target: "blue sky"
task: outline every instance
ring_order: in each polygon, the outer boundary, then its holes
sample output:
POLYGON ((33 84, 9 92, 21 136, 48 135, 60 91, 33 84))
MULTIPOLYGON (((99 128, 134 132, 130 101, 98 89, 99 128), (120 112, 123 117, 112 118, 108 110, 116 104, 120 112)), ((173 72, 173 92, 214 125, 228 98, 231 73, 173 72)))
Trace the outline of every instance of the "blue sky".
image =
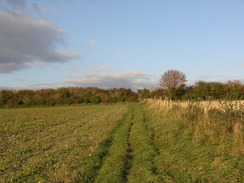
POLYGON ((151 1, 141 0, 59 0, 0 0, 0 51, 0 88, 52 88, 74 86, 84 87, 89 86, 96 86, 104 88, 123 87, 135 89, 144 88, 154 88, 158 86, 158 80, 163 73, 170 69, 180 70, 186 74, 189 85, 199 80, 224 82, 230 80, 240 80, 244 83, 244 0, 206 0, 202 1, 190 0, 155 0, 151 1))

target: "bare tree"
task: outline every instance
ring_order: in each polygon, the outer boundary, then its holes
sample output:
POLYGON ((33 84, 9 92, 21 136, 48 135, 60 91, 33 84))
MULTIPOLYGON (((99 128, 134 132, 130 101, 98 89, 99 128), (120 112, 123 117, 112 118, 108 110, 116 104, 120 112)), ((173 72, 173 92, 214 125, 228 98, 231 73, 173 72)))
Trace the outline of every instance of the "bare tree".
POLYGON ((165 72, 161 77, 159 81, 159 84, 162 88, 167 89, 176 89, 186 82, 187 81, 186 79, 186 75, 184 73, 177 70, 169 70, 165 72))

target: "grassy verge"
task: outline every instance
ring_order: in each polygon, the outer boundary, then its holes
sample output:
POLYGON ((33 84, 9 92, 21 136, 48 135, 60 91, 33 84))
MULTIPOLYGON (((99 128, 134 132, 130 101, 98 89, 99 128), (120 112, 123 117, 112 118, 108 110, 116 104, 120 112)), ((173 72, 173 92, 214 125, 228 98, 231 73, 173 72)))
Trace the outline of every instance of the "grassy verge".
POLYGON ((155 132, 155 136, 154 141, 159 150, 159 155, 155 157, 154 161, 158 171, 159 176, 163 179, 163 182, 244 182, 243 175, 243 169, 244 165, 243 154, 239 146, 242 144, 236 144, 235 135, 234 130, 228 130, 230 125, 227 123, 232 123, 231 119, 236 119, 235 123, 232 124, 232 128, 234 128, 235 124, 241 122, 239 117, 230 111, 217 111, 210 111, 206 118, 204 112, 197 106, 190 106, 185 110, 184 110, 176 106, 171 110, 153 108, 149 110, 151 118, 151 124, 155 132))

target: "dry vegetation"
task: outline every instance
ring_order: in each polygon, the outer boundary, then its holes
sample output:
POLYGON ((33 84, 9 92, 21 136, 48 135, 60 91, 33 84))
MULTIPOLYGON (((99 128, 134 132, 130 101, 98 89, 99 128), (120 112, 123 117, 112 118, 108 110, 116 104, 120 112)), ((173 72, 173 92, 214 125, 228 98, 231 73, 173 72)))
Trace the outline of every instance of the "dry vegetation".
POLYGON ((172 108, 172 106, 178 106, 183 108, 187 108, 190 105, 197 105, 205 110, 206 112, 213 109, 219 109, 221 110, 228 106, 229 107, 235 109, 243 109, 244 104, 244 100, 226 101, 222 100, 216 101, 179 101, 171 101, 156 99, 147 99, 143 100, 150 104, 157 105, 161 107, 168 108, 172 108))
POLYGON ((152 106, 159 106, 163 113, 169 115, 174 119, 183 122, 192 132, 196 136, 207 136, 208 138, 213 140, 218 139, 231 138, 235 147, 236 152, 244 152, 244 138, 243 134, 244 130, 244 100, 236 101, 207 101, 197 102, 187 101, 189 102, 164 101, 157 99, 147 99, 146 101, 152 106))
POLYGON ((163 176, 163 182, 219 182, 230 183, 243 182, 243 167, 244 163, 243 156, 243 114, 244 110, 232 110, 231 108, 224 106, 225 112, 217 110, 209 110, 207 116, 201 106, 194 104, 190 104, 186 109, 175 105, 170 108, 159 107, 154 105, 150 105, 150 110, 153 117, 152 126, 155 131, 155 135, 154 142, 159 150, 159 155, 155 157, 155 163, 158 168, 158 174, 163 176))

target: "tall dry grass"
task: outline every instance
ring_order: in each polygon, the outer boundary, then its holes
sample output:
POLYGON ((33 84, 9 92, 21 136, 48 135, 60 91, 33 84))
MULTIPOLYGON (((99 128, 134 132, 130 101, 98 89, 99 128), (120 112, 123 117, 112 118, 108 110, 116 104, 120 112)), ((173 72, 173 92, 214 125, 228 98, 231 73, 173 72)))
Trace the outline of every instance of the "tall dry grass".
POLYGON ((244 152, 244 138, 243 134, 244 130, 243 126, 244 124, 244 101, 217 101, 195 102, 190 101, 186 102, 180 102, 164 101, 152 99, 145 101, 153 106, 161 107, 161 112, 174 119, 182 122, 183 127, 185 127, 197 138, 203 138, 208 139, 209 142, 214 143, 218 143, 221 141, 225 141, 222 148, 220 145, 220 150, 227 147, 226 144, 228 144, 228 147, 231 148, 231 153, 235 153, 239 154, 244 152))

